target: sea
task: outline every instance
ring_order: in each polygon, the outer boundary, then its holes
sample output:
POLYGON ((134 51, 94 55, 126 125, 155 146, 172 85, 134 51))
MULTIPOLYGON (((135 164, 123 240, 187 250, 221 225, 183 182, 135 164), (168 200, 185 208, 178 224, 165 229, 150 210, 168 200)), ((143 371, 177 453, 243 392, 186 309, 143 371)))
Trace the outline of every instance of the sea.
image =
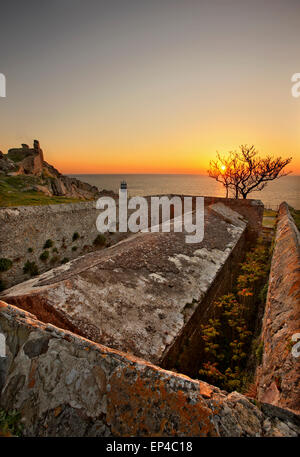
MULTIPOLYGON (((224 187, 208 176, 202 175, 176 174, 78 174, 76 175, 70 175, 90 184, 96 186, 100 189, 111 190, 118 193, 121 181, 125 180, 127 184, 129 197, 163 194, 176 194, 225 197, 225 192, 224 187)), ((268 183, 266 187, 261 191, 252 192, 247 198, 260 199, 264 204, 266 208, 277 210, 280 203, 284 201, 296 209, 300 209, 300 175, 289 175, 268 183)))

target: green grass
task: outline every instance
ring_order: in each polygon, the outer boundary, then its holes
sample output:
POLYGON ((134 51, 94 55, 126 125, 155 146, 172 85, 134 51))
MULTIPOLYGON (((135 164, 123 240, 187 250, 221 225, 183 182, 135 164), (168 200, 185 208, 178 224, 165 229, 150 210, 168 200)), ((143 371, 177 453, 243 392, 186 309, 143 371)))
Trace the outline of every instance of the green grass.
POLYGON ((269 209, 265 209, 264 212, 263 217, 263 221, 262 223, 263 227, 271 228, 275 227, 277 214, 277 211, 269 209))
POLYGON ((46 250, 42 252, 39 258, 43 261, 46 261, 49 257, 49 252, 50 251, 46 250))
POLYGON ((94 245, 97 246, 104 246, 106 243, 106 239, 105 235, 102 234, 98 234, 93 242, 94 245))
POLYGON ((22 206, 27 205, 44 205, 66 203, 74 203, 82 201, 81 199, 61 196, 48 196, 41 192, 30 190, 26 190, 26 188, 36 185, 41 185, 45 184, 45 180, 39 177, 19 175, 17 176, 0 176, 0 206, 3 207, 22 206))
POLYGON ((270 209, 264 209, 264 217, 276 217, 277 215, 277 211, 270 209))
POLYGON ((0 436, 5 436, 9 437, 12 436, 21 437, 23 433, 23 425, 21 422, 21 414, 15 410, 13 410, 8 412, 4 411, 6 410, 0 409, 0 436))
POLYGON ((300 210, 295 210, 294 208, 290 207, 289 208, 290 212, 294 219, 296 225, 299 231, 300 231, 300 210))
POLYGON ((4 258, 0 258, 0 270, 1 272, 8 271, 12 266, 12 261, 10 259, 4 258))

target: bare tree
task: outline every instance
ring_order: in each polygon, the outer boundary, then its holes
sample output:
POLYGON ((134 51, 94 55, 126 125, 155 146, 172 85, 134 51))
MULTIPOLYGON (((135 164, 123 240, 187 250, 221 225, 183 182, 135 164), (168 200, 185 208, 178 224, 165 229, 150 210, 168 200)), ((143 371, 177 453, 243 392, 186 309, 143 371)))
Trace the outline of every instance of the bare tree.
POLYGON ((291 162, 292 158, 282 159, 281 157, 273 158, 272 156, 260 157, 254 146, 241 145, 239 152, 229 152, 226 157, 222 156, 218 153, 216 160, 210 161, 210 167, 208 171, 209 176, 213 178, 224 186, 226 190, 226 199, 230 190, 235 198, 241 197, 246 199, 249 193, 255 190, 261 190, 266 186, 268 182, 290 174, 282 170, 291 162))
POLYGON ((229 170, 233 169, 232 168, 233 160, 232 153, 229 153, 228 158, 222 157, 217 152, 217 160, 213 161, 210 161, 210 168, 208 172, 210 177, 216 179, 216 181, 221 183, 225 187, 226 191, 226 197, 227 199, 232 179, 229 170))

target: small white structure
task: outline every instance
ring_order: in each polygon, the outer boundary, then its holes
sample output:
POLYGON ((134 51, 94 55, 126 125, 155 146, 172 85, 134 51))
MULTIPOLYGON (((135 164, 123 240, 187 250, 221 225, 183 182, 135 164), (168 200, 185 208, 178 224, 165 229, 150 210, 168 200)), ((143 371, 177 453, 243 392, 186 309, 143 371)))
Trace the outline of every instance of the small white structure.
POLYGON ((120 190, 127 190, 127 185, 126 181, 122 180, 124 181, 121 181, 120 186, 120 190))

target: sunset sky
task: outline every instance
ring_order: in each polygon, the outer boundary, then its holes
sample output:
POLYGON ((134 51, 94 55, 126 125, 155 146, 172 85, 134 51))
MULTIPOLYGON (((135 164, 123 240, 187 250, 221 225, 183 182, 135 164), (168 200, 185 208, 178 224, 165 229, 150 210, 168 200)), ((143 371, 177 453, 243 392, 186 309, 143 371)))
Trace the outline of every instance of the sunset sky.
POLYGON ((206 0, 84 0, 19 1, 1 2, 0 21, 0 70, 7 78, 7 98, 0 98, 0 150, 7 152, 8 148, 39 139, 47 161, 65 173, 205 173, 210 159, 218 152, 236 149, 239 144, 255 144, 261 153, 294 157, 290 169, 300 175, 300 99, 291 96, 292 74, 300 72, 300 0, 294 0, 206 0))

